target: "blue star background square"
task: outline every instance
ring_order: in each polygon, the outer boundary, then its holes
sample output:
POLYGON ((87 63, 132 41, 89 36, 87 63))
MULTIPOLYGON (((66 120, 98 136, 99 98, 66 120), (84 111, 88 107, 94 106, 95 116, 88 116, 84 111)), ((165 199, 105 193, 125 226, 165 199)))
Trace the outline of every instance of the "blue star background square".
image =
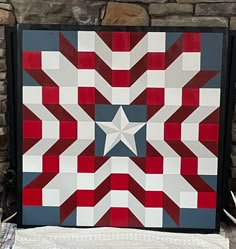
MULTIPOLYGON (((136 144, 137 152, 137 156, 121 141, 114 146, 106 155, 107 156, 133 157, 146 157, 146 127, 147 111, 145 105, 127 105, 122 107, 127 117, 130 122, 136 122, 145 123, 145 125, 134 135, 136 144)), ((95 122, 111 122, 114 118, 120 107, 120 105, 95 105, 95 122)), ((96 123, 95 132, 95 156, 104 156, 104 150, 106 138, 106 134, 96 123)))

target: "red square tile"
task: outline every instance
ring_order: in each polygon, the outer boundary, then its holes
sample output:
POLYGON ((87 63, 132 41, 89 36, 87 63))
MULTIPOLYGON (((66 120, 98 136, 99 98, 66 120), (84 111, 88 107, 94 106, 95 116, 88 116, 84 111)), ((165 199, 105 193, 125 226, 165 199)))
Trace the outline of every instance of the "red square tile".
POLYGON ((42 63, 41 52, 35 51, 24 51, 22 57, 23 69, 41 69, 42 67, 42 63))
POLYGON ((145 207, 153 208, 162 207, 163 207, 163 205, 164 195, 162 191, 146 191, 145 196, 145 207))
POLYGON ((147 66, 148 70, 164 70, 165 68, 165 53, 159 52, 149 52, 147 55, 147 66))
POLYGON ((171 140, 169 141, 174 141, 181 140, 181 124, 179 123, 165 123, 164 126, 164 138, 166 141, 171 140))
POLYGON ((59 104, 59 87, 43 87, 42 90, 42 100, 43 104, 59 104))
POLYGON ((23 123, 23 138, 36 138, 41 139, 42 137, 42 122, 41 120, 35 121, 28 121, 24 120, 23 123))
POLYGON ((128 70, 112 70, 112 86, 115 87, 129 87, 130 85, 130 71, 128 70))
POLYGON ((150 105, 162 105, 160 106, 164 105, 164 88, 147 88, 147 104, 150 105))
POLYGON ((92 156, 78 156, 77 161, 78 162, 77 165, 77 171, 81 173, 83 172, 84 173, 94 173, 95 171, 95 158, 92 156))
POLYGON ((95 201, 94 197, 95 193, 93 190, 77 190, 77 206, 81 207, 85 206, 90 207, 94 207, 95 205, 95 201))
POLYGON ((195 88, 183 88, 182 91, 182 105, 185 106, 199 106, 199 89, 195 88))
POLYGON ((219 125, 217 124, 207 124, 203 123, 199 125, 199 140, 202 141, 218 141, 219 137, 219 125))
POLYGON ((60 139, 77 139, 77 122, 75 121, 61 121, 60 124, 60 139))
POLYGON ((112 174, 111 177, 111 189, 114 190, 128 190, 129 179, 129 175, 125 174, 112 174))
POLYGON ((79 87, 78 90, 78 104, 95 104, 95 88, 91 87, 79 87))
POLYGON ((196 158, 190 158, 192 157, 186 158, 187 157, 182 157, 181 160, 181 174, 184 175, 197 175, 198 173, 198 160, 197 156, 196 158))
POLYGON ((115 51, 130 51, 130 33, 128 32, 112 32, 112 50, 115 51))
POLYGON ((111 208, 110 211, 110 222, 111 226, 126 227, 128 227, 129 209, 127 208, 111 208))
POLYGON ((147 157, 146 160, 146 173, 149 174, 162 174, 163 172, 163 157, 147 157))
POLYGON ((22 201, 24 206, 42 206, 42 189, 25 188, 23 190, 22 197, 22 201))
POLYGON ((78 69, 95 69, 96 54, 93 52, 79 52, 78 55, 78 69))
POLYGON ((59 156, 52 156, 44 155, 43 158, 43 172, 59 172, 59 156))
POLYGON ((205 208, 214 209, 216 208, 217 200, 217 196, 215 192, 199 192, 198 195, 198 208, 205 208))
POLYGON ((183 34, 183 52, 200 52, 201 50, 201 33, 199 33, 187 32, 183 34))

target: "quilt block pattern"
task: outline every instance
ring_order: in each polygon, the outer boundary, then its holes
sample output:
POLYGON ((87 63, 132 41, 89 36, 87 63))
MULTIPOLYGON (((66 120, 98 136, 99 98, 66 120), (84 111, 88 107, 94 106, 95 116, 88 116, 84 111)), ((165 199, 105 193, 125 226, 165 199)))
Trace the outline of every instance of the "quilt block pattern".
POLYGON ((219 130, 221 91, 221 73, 223 34, 202 32, 157 32, 113 31, 64 31, 42 30, 22 30, 22 86, 23 134, 22 171, 23 175, 22 192, 22 225, 108 226, 159 228, 181 228, 214 229, 216 225, 219 130))

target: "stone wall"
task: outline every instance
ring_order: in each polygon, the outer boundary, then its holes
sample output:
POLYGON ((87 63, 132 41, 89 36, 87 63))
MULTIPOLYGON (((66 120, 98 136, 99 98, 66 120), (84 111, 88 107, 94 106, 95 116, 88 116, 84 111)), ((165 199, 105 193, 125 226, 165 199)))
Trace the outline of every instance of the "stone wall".
POLYGON ((6 47, 5 34, 5 30, 4 25, 10 25, 15 24, 15 17, 13 13, 13 9, 12 5, 6 1, 0 1, 0 58, 0 193, 3 188, 2 182, 3 184, 5 180, 5 173, 9 166, 9 152, 8 154, 9 139, 8 118, 7 111, 8 107, 7 102, 7 76, 6 69, 7 71, 6 60, 6 47))
MULTIPOLYGON (((10 24, 14 24, 16 19, 18 23, 22 23, 75 24, 86 25, 90 24, 101 25, 110 25, 169 26, 190 26, 199 27, 208 26, 227 27, 236 31, 236 0, 140 0, 118 0, 114 1, 100 0, 39 0, 0 0, 0 30, 0 175, 8 166, 8 139, 7 112, 7 94, 6 71, 5 45, 4 34, 4 25, 10 24)), ((235 116, 235 123, 233 126, 233 140, 235 144, 232 149, 233 166, 232 170, 234 191, 236 191, 236 113, 235 116)), ((2 179, 0 176, 0 186, 2 179)))
POLYGON ((71 24, 75 23, 84 24, 88 24, 139 25, 168 26, 208 26, 229 27, 236 30, 236 0, 118 0, 114 1, 88 0, 60 0, 56 1, 42 0, 11 0, 14 7, 17 20, 20 23, 67 23, 71 24))

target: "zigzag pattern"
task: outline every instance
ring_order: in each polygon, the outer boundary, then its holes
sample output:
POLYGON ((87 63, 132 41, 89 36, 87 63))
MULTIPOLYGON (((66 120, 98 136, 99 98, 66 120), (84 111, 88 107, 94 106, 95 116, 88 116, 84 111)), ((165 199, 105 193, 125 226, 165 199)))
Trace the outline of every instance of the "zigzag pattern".
MULTIPOLYGON (((23 79, 23 176, 24 180, 23 195, 23 219, 26 224, 37 225, 35 220, 31 219, 29 213, 34 211, 34 207, 40 207, 41 215, 47 215, 48 209, 54 210, 58 215, 51 220, 52 224, 75 226, 168 227, 190 228, 196 226, 194 222, 187 224, 186 212, 203 211, 202 215, 209 210, 213 216, 216 209, 216 189, 218 169, 219 120, 220 100, 220 81, 216 87, 205 87, 208 83, 221 73, 217 67, 212 70, 202 68, 202 45, 203 39, 201 33, 181 33, 167 49, 168 33, 162 32, 115 32, 71 31, 70 35, 65 32, 57 32, 59 49, 54 51, 31 49, 23 51, 23 70, 27 77, 23 79), (76 32, 76 40, 72 40, 76 32)), ((212 222, 209 227, 215 226, 212 222)))

